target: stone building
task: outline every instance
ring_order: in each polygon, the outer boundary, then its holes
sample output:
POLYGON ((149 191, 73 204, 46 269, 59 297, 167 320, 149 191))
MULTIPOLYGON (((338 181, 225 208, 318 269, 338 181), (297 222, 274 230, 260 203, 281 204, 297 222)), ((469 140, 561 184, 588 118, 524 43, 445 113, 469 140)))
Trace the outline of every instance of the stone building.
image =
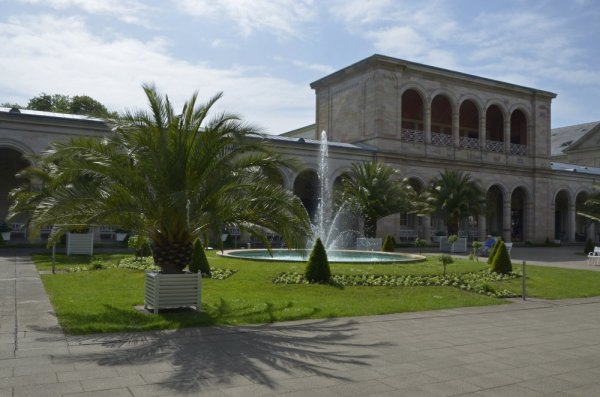
MULTIPOLYGON (((467 170, 484 188, 487 198, 487 211, 476 219, 465 219, 460 229, 467 237, 483 239, 487 234, 502 235, 506 241, 523 241, 542 242, 548 238, 571 242, 589 237, 598 240, 594 224, 576 214, 577 207, 585 201, 600 178, 600 156, 593 155, 600 152, 600 122, 551 130, 551 106, 554 93, 378 55, 374 55, 312 83, 316 96, 316 124, 266 139, 269 144, 297 159, 302 166, 296 171, 283 170, 283 182, 302 199, 310 214, 316 209, 318 133, 326 130, 329 138, 330 171, 329 180, 335 185, 353 162, 377 159, 393 166, 419 192, 443 169, 467 170)), ((6 191, 16 183, 12 175, 26 164, 21 155, 42 151, 52 140, 62 140, 75 135, 101 135, 110 133, 102 120, 40 112, 0 109, 0 179, 0 221, 6 212, 6 191)), ((392 234, 398 239, 429 238, 446 232, 440 220, 408 214, 396 214, 380 221, 378 231, 381 235, 392 234)))

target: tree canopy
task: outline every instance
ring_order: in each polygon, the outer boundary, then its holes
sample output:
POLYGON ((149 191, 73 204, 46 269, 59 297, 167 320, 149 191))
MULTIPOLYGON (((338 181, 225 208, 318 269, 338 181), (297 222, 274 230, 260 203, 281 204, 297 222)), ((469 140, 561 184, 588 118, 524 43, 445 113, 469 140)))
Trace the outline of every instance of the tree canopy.
POLYGON ((6 102, 1 105, 3 107, 16 108, 20 109, 24 108, 32 110, 44 111, 69 114, 85 115, 93 117, 113 119, 118 116, 116 112, 109 111, 106 106, 90 96, 84 95, 79 95, 71 96, 60 94, 52 94, 41 93, 37 96, 30 98, 26 107, 19 104, 6 102))
POLYGON ((153 86, 145 85, 144 89, 148 99, 150 111, 129 112, 114 122, 114 133, 102 139, 79 137, 64 143, 56 142, 40 157, 35 169, 26 170, 25 174, 41 173, 41 180, 45 181, 44 188, 35 190, 27 189, 28 183, 14 192, 11 214, 26 213, 32 215, 29 227, 34 234, 42 225, 95 224, 117 224, 151 238, 155 263, 165 272, 179 272, 190 262, 193 241, 207 230, 219 234, 225 224, 232 223, 261 239, 268 246, 266 231, 278 232, 290 247, 303 246, 310 226, 307 214, 298 198, 268 177, 275 170, 289 165, 288 161, 268 148, 256 128, 243 122, 234 114, 223 112, 209 118, 211 108, 221 97, 220 93, 203 103, 197 103, 197 92, 184 105, 181 111, 175 112, 167 96, 160 95, 153 86))

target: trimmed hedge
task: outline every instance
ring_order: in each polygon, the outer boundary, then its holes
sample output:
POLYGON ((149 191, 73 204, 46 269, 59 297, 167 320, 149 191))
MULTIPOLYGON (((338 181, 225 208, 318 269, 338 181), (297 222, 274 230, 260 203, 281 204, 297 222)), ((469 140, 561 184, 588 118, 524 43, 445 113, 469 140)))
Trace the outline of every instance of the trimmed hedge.
POLYGON ((190 272, 195 273, 201 272, 203 274, 211 275, 211 269, 202 245, 200 239, 196 239, 193 246, 192 258, 191 263, 189 267, 190 272))
POLYGON ((503 274, 508 274, 512 272, 512 263, 508 251, 504 242, 500 241, 495 254, 492 261, 491 266, 491 272, 503 274))
POLYGON ((492 247, 490 250, 489 255, 487 261, 488 264, 491 265, 496 253, 500 243, 502 242, 499 238, 492 246, 492 247))
POLYGON ((584 254, 586 255, 589 253, 594 251, 595 245, 591 239, 592 238, 588 238, 585 245, 584 250, 584 254))
POLYGON ((388 234, 385 239, 383 244, 382 251, 387 252, 395 252, 395 247, 396 243, 394 237, 388 234))
POLYGON ((310 282, 329 282, 331 275, 327 254, 325 249, 319 237, 317 238, 307 263, 305 274, 306 279, 310 282))

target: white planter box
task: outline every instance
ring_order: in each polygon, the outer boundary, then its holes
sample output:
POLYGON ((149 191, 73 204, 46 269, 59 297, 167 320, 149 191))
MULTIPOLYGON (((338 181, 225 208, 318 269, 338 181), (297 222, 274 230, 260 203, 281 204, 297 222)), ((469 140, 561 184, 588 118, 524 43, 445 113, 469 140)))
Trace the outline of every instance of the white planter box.
POLYGON ((2 232, 2 237, 4 241, 9 241, 11 237, 11 232, 9 231, 7 232, 2 232))
POLYGON ((146 272, 145 300, 144 305, 147 310, 152 309, 155 314, 161 309, 185 307, 194 306, 197 311, 201 310, 201 273, 165 274, 153 272, 146 272))
POLYGON ((115 237, 116 241, 120 242, 124 241, 127 236, 127 233, 115 233, 115 237))
POLYGON ((66 247, 67 255, 76 254, 90 255, 92 257, 93 253, 94 233, 67 233, 67 242, 66 247))

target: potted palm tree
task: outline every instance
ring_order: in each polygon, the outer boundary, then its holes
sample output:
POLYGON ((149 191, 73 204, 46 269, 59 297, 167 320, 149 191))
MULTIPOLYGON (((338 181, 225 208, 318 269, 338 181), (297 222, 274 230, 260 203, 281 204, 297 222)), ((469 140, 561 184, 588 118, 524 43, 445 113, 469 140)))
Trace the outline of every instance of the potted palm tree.
POLYGON ((282 236, 289 248, 301 246, 310 227, 308 216, 299 199, 268 176, 291 163, 264 145, 260 132, 231 113, 221 113, 209 119, 210 110, 222 95, 216 95, 205 103, 197 103, 197 93, 176 113, 167 96, 160 95, 152 85, 143 85, 149 104, 150 111, 130 111, 113 122, 113 134, 101 139, 81 137, 62 143, 56 142, 41 157, 38 168, 46 170, 48 182, 43 194, 32 197, 23 192, 21 203, 13 206, 12 214, 19 213, 19 209, 32 212, 31 229, 54 223, 118 224, 151 240, 152 257, 161 271, 147 275, 146 305, 156 310, 166 307, 187 306, 191 300, 163 299, 159 288, 168 284, 171 290, 194 289, 197 298, 201 291, 197 274, 185 274, 184 269, 190 264, 194 239, 206 233, 218 236, 224 224, 237 224, 246 232, 269 244, 264 230, 271 230, 282 236), (192 283, 164 279, 193 277, 192 283))

